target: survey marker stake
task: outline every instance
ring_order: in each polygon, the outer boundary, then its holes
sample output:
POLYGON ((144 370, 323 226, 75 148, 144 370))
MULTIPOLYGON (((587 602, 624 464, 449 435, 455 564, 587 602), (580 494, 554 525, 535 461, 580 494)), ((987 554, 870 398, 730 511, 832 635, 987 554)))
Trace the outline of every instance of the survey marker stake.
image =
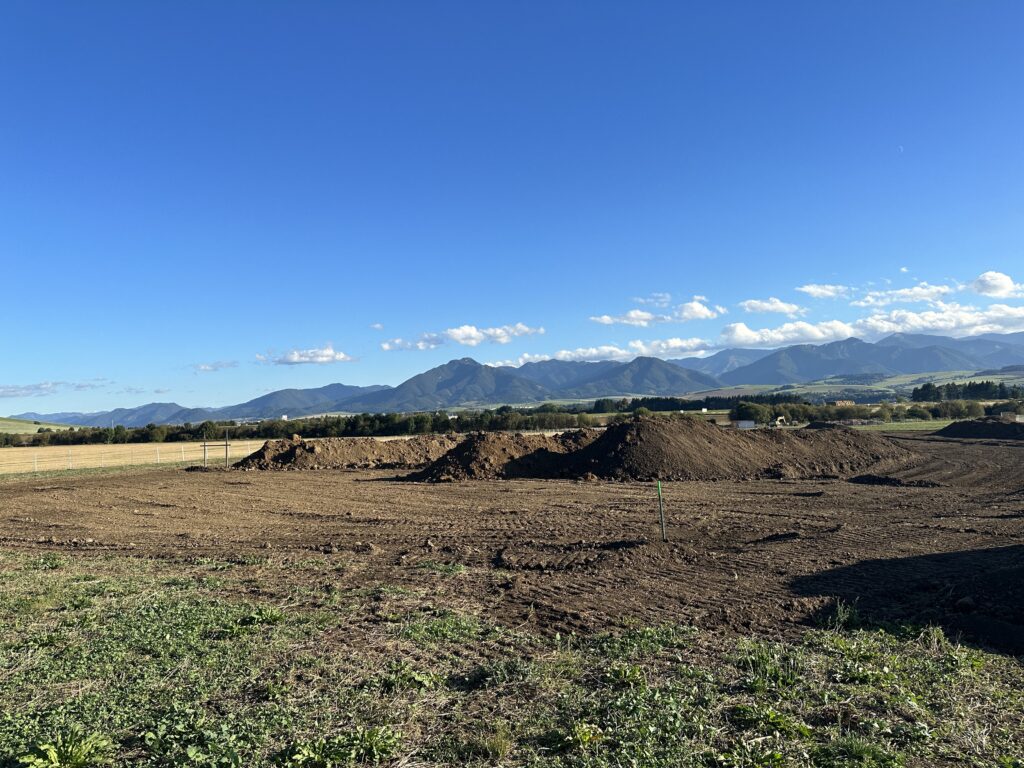
POLYGON ((662 541, 667 542, 666 526, 662 493, 661 481, 657 480, 657 487, 659 507, 659 515, 661 530, 662 541))

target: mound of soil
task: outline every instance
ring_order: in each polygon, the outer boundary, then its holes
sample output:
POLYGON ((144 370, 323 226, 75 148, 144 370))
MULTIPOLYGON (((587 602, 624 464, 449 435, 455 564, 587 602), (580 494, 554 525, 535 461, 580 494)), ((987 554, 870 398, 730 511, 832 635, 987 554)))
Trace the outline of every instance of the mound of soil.
POLYGON ((725 429, 697 419, 683 419, 678 421, 642 420, 613 426, 586 448, 573 456, 572 473, 576 476, 594 475, 602 478, 644 480, 725 480, 767 478, 805 478, 857 474, 869 468, 903 465, 914 454, 885 437, 845 428, 741 431, 725 429))
POLYGON ((462 436, 440 435, 422 435, 406 439, 377 440, 372 438, 328 438, 305 440, 298 436, 285 440, 268 441, 257 451, 234 465, 236 469, 251 470, 377 469, 419 469, 443 456, 459 444, 462 436))
POLYGON ((446 454, 421 471, 410 475, 405 479, 422 482, 446 482, 473 479, 541 478, 556 476, 564 465, 566 455, 579 450, 594 440, 597 433, 590 430, 576 430, 553 436, 539 434, 473 433, 446 454))
POLYGON ((602 434, 585 429, 554 436, 495 433, 475 433, 422 471, 409 476, 409 480, 439 482, 474 479, 541 478, 641 480, 729 480, 771 478, 849 477, 871 469, 883 471, 903 467, 916 454, 881 435, 838 427, 825 429, 740 431, 725 429, 699 419, 665 420, 643 419, 609 427, 602 434))
POLYGON ((988 439, 1024 439, 1024 423, 1004 422, 997 417, 988 417, 978 419, 953 422, 934 434, 945 437, 988 439))

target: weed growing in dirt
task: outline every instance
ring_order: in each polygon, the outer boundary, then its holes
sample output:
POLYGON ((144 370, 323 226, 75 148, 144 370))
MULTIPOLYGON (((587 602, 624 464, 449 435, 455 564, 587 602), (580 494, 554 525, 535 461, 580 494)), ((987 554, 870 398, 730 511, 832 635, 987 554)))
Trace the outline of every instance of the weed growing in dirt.
POLYGON ((59 730, 53 738, 32 748, 30 752, 20 758, 20 764, 26 768, 94 768, 112 763, 113 743, 106 737, 97 733, 87 733, 82 726, 75 724, 59 730))
POLYGON ((1023 768, 1024 670, 1016 660, 958 644, 937 628, 873 629, 847 619, 788 640, 739 639, 672 625, 631 627, 594 636, 543 636, 487 623, 485 607, 460 595, 461 579, 436 579, 423 591, 369 581, 348 589, 328 558, 303 564, 254 558, 173 561, 66 555, 53 567, 38 567, 40 558, 0 551, 0 765, 51 768, 73 766, 321 767, 388 764, 610 768, 630 765, 648 768, 889 768, 943 764, 1023 768))

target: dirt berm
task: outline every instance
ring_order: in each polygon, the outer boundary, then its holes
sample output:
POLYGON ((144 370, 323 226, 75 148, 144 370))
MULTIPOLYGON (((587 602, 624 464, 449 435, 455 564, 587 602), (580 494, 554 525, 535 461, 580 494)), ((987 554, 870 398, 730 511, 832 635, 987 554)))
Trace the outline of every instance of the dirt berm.
POLYGON ((462 437, 449 435, 421 435, 406 439, 379 440, 367 437, 343 438, 326 438, 305 440, 297 436, 290 439, 267 441, 262 448, 233 465, 236 469, 251 470, 377 469, 416 469, 427 465, 443 456, 457 446, 462 437))
POLYGON ((825 429, 739 431, 723 428, 698 419, 663 420, 644 419, 610 427, 598 436, 586 430, 555 437, 493 434, 475 435, 420 472, 407 479, 433 482, 468 479, 525 477, 544 478, 642 480, 735 480, 765 478, 808 478, 828 476, 846 477, 870 470, 880 474, 908 465, 917 455, 883 436, 845 428, 825 429))
POLYGON ((472 433, 450 451, 421 471, 413 473, 404 479, 425 482, 443 482, 472 479, 498 479, 546 477, 555 476, 564 466, 567 455, 587 445, 597 437, 598 432, 591 430, 574 430, 557 435, 495 433, 472 433))
POLYGON ((955 421, 935 433, 936 435, 944 437, 986 439, 1024 439, 1024 423, 1004 422, 996 416, 978 419, 961 421, 955 421))

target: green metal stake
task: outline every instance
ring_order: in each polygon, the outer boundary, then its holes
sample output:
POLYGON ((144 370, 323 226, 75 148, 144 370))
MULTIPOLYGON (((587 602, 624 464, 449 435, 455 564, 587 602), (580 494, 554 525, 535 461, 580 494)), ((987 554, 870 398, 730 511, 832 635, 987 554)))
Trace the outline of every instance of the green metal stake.
POLYGON ((659 506, 659 516, 661 528, 662 541, 667 542, 666 526, 665 521, 663 500, 661 483, 658 479, 657 484, 659 506))

